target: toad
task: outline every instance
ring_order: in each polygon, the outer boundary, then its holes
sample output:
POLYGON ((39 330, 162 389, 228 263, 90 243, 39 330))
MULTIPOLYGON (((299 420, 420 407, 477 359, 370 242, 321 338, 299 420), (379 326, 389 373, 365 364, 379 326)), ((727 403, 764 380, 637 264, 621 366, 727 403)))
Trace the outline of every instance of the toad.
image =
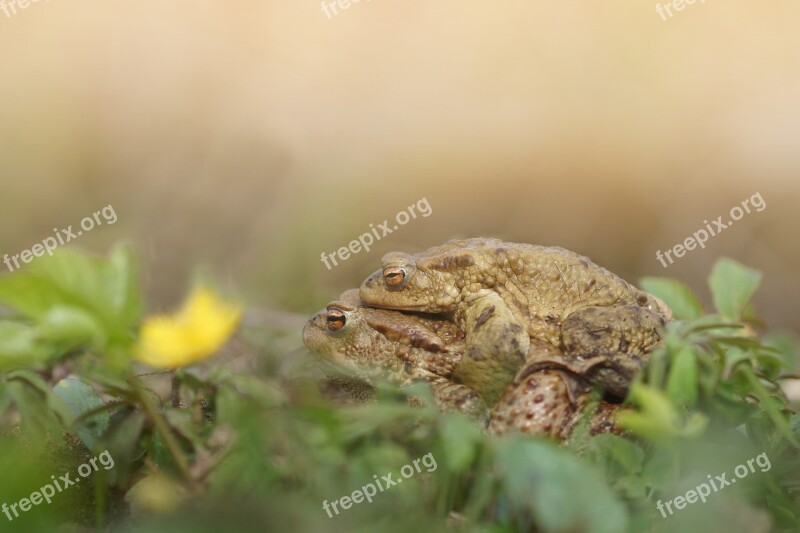
MULTIPOLYGON (((303 342, 321 359, 326 373, 363 400, 364 390, 382 380, 402 387, 418 381, 430 382, 435 402, 442 410, 463 412, 494 434, 503 434, 513 430, 535 435, 547 435, 560 440, 567 438, 576 420, 583 414, 590 395, 590 384, 568 370, 525 366, 501 395, 497 404, 490 409, 477 392, 453 380, 454 371, 463 357, 465 349, 465 335, 454 323, 437 316, 407 313, 364 306, 358 299, 358 290, 350 290, 313 316, 303 330, 303 342)), ((601 402, 600 408, 591 418, 592 432, 616 431, 612 420, 618 405, 601 402)), ((546 353, 557 359, 557 349, 540 341, 533 341, 537 355, 546 353)))
POLYGON ((562 367, 590 376, 613 396, 624 397, 635 373, 645 364, 645 357, 660 340, 660 328, 673 317, 666 304, 584 257, 563 248, 504 242, 497 239, 475 238, 452 241, 413 255, 396 252, 384 256, 381 268, 368 277, 361 286, 359 296, 365 304, 378 308, 436 314, 449 318, 466 334, 466 352, 453 372, 456 380, 481 394, 490 404, 496 400, 527 360, 539 360, 541 367, 562 367), (531 340, 542 341, 559 349, 558 358, 544 350, 539 356, 530 354, 531 340))

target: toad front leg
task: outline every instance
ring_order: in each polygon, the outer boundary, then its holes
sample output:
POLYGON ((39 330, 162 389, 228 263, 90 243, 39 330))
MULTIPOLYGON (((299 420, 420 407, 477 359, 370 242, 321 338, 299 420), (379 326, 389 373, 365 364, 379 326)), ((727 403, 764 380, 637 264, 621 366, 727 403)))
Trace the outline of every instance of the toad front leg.
POLYGON ((661 340, 660 330, 666 324, 663 317, 646 308, 633 305, 615 307, 593 307, 580 310, 568 316, 562 325, 561 332, 561 340, 566 359, 577 365, 586 364, 584 377, 590 381, 601 385, 612 395, 625 397, 636 373, 646 364, 647 356, 661 340))
POLYGON ((466 333, 466 351, 454 372, 454 379, 480 393, 488 405, 492 405, 511 381, 525 361, 530 342, 526 329, 513 314, 511 310, 497 293, 488 291, 471 302, 463 304, 456 313, 455 320, 466 333))

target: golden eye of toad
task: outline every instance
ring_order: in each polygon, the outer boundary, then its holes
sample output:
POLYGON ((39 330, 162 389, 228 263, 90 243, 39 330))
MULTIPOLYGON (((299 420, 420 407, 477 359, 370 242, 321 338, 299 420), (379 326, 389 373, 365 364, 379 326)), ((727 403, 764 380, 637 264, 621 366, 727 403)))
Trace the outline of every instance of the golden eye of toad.
POLYGON ((404 269, 397 267, 388 267, 384 269, 383 274, 385 282, 388 286, 394 287, 398 286, 403 283, 406 275, 404 269))
POLYGON ((327 316, 327 329, 330 331, 336 331, 342 328, 346 323, 346 316, 342 311, 338 310, 329 310, 327 316))

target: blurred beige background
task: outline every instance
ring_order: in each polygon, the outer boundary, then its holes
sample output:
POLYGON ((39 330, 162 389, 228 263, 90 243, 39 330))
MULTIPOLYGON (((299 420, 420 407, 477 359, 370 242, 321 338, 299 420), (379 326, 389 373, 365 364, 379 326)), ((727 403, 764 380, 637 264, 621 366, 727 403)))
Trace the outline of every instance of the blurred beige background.
POLYGON ((9 18, 0 11, 0 254, 18 252, 111 203, 119 218, 115 225, 100 227, 68 245, 102 251, 118 240, 133 240, 143 257, 151 308, 169 307, 181 299, 196 266, 204 266, 254 305, 308 313, 371 273, 386 250, 417 251, 456 236, 488 236, 572 248, 633 281, 644 275, 670 275, 684 280, 709 300, 704 281, 715 259, 726 254, 766 272, 757 305, 772 327, 797 329, 800 324, 799 248, 796 234, 800 196, 800 7, 796 1, 694 3, 665 22, 655 13, 656 2, 626 0, 602 6, 597 2, 364 0, 328 19, 317 0, 212 2, 206 0, 89 2, 58 0, 33 4, 9 18), (668 249, 758 191, 768 207, 747 216, 665 270, 655 258, 656 250, 668 249), (330 271, 320 261, 320 252, 332 252, 425 196, 433 210, 330 271))

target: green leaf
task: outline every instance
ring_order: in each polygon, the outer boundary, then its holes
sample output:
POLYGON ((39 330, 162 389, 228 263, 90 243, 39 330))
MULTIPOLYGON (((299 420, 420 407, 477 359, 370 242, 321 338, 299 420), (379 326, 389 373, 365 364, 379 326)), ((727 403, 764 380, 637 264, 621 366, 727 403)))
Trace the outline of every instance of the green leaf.
POLYGON ((103 286, 104 279, 103 272, 106 268, 103 260, 91 257, 72 250, 60 250, 51 257, 34 263, 31 267, 31 272, 42 280, 48 282, 58 288, 66 296, 64 304, 80 306, 100 312, 107 319, 111 319, 113 310, 103 286))
POLYGON ((791 431, 800 437, 800 412, 798 412, 793 414, 793 415, 790 419, 789 423, 791 431))
POLYGON ((124 245, 114 247, 109 256, 109 263, 105 283, 111 306, 119 318, 121 324, 129 325, 137 322, 141 316, 142 308, 139 266, 132 248, 124 245))
POLYGON ((590 446, 595 459, 614 467, 617 474, 635 474, 641 471, 642 465, 644 458, 644 451, 641 447, 626 439, 612 434, 600 434, 591 439, 590 446))
MULTIPOLYGON (((76 378, 71 377, 61 380, 53 389, 54 394, 63 400, 76 418, 105 404, 92 387, 87 383, 76 378)), ((109 425, 110 418, 108 412, 102 411, 78 423, 77 427, 73 428, 86 447, 91 450, 99 437, 106 431, 109 425)))
POLYGON ((480 434, 476 426, 463 416, 452 415, 447 417, 443 422, 441 429, 441 434, 447 453, 445 457, 446 464, 451 471, 460 471, 464 470, 472 463, 476 456, 477 452, 477 448, 480 438, 480 434))
MULTIPOLYGON (((667 431, 673 427, 678 419, 678 415, 673 406, 666 397, 659 391, 641 384, 634 384, 629 395, 629 399, 635 404, 640 406, 647 417, 656 427, 662 427, 667 431)), ((624 415, 628 413, 620 413, 624 415)))
POLYGON ((108 431, 103 435, 98 447, 106 448, 114 459, 117 466, 108 473, 118 486, 126 486, 129 474, 135 463, 145 451, 140 445, 141 437, 145 427, 146 418, 143 412, 130 409, 116 414, 112 417, 108 431))
POLYGON ((722 317, 731 320, 740 320, 747 305, 759 286, 762 278, 762 273, 729 258, 722 258, 715 264, 709 277, 709 282, 715 307, 722 317))
POLYGON ((800 339, 795 335, 786 332, 767 335, 764 341, 765 345, 776 350, 776 356, 780 358, 784 363, 784 367, 790 369, 794 368, 798 360, 798 347, 800 339))
POLYGON ((71 425, 75 417, 66 403, 53 393, 48 384, 38 374, 26 369, 18 369, 8 373, 6 378, 10 381, 17 381, 23 383, 31 392, 35 391, 54 415, 58 416, 62 425, 67 426, 71 425))
POLYGON ((649 487, 662 487, 673 483, 678 477, 679 470, 674 463, 674 453, 672 449, 661 449, 657 445, 651 452, 649 457, 642 468, 641 477, 645 484, 649 487))
POLYGON ((694 437, 703 432, 708 423, 708 418, 700 413, 694 413, 683 423, 679 413, 665 394, 658 390, 639 383, 633 383, 628 399, 640 407, 640 411, 623 411, 618 416, 621 425, 641 436, 654 441, 668 441, 677 437, 694 437))
POLYGON ((643 479, 637 475, 627 475, 617 478, 613 485, 615 490, 620 491, 628 498, 640 499, 646 497, 647 487, 643 479))
POLYGON ((788 422, 778 406, 750 367, 745 365, 738 366, 738 373, 744 376, 751 385, 755 396, 760 400, 761 407, 765 410, 779 432, 791 443, 796 447, 800 448, 800 444, 793 434, 788 422))
MULTIPOLYGON (((524 527, 525 530, 533 529, 545 532, 557 532, 580 531, 590 533, 614 533, 628 530, 628 516, 626 508, 606 483, 602 474, 593 467, 582 463, 567 453, 544 441, 537 441, 520 435, 499 442, 497 461, 505 494, 513 511, 520 516, 534 516, 536 527, 524 527)), ((523 524, 516 523, 516 528, 523 529, 523 524)))
POLYGON ((71 250, 60 250, 51 257, 42 257, 25 271, 0 278, 0 303, 10 308, 20 315, 42 326, 41 334, 44 339, 51 338, 61 347, 76 347, 88 342, 95 349, 108 351, 128 347, 133 341, 133 330, 140 317, 141 305, 139 294, 138 270, 130 248, 116 247, 110 254, 109 259, 92 258, 71 250))
POLYGON ((0 381, 0 413, 6 413, 10 406, 13 400, 10 393, 9 389, 9 385, 3 381, 0 381))
POLYGON ((99 349, 104 346, 107 338, 106 333, 94 315, 76 307, 55 306, 46 313, 41 322, 39 329, 41 336, 48 341, 64 349, 70 349, 85 345, 90 348, 99 349))
POLYGON ((689 346, 683 348, 674 356, 671 367, 667 383, 667 394, 673 404, 691 407, 695 405, 697 399, 698 389, 698 372, 695 354, 689 346))
POLYGON ((51 353, 40 341, 36 327, 26 324, 8 321, 0 321, 0 371, 6 371, 15 368, 37 368, 44 364, 49 358, 51 353))
POLYGON ((673 312, 676 318, 680 320, 685 320, 697 318, 702 315, 703 311, 702 304, 688 286, 677 280, 668 278, 654 277, 644 277, 640 283, 643 289, 663 300, 670 308, 673 312))
POLYGON ((63 430, 62 424, 47 404, 46 399, 38 391, 23 380, 15 380, 8 383, 8 390, 20 415, 22 432, 33 446, 40 449, 46 445, 50 438, 59 438, 63 430))
POLYGON ((657 349, 651 354, 650 359, 647 364, 647 382, 652 386, 659 388, 663 387, 664 380, 667 373, 668 359, 669 361, 668 350, 661 348, 657 349))
POLYGON ((165 419, 173 431, 179 434, 189 441, 196 450, 202 448, 203 444, 201 433, 203 427, 198 427, 194 420, 192 411, 184 409, 169 409, 164 412, 165 419))
POLYGON ((709 417, 701 413, 692 413, 686 421, 681 431, 681 435, 684 437, 691 438, 700 436, 706 429, 709 423, 709 417))
POLYGON ((35 320, 39 320, 54 306, 74 303, 70 296, 49 280, 28 272, 19 272, 12 275, 0 277, 0 303, 10 308, 25 317, 35 320))

